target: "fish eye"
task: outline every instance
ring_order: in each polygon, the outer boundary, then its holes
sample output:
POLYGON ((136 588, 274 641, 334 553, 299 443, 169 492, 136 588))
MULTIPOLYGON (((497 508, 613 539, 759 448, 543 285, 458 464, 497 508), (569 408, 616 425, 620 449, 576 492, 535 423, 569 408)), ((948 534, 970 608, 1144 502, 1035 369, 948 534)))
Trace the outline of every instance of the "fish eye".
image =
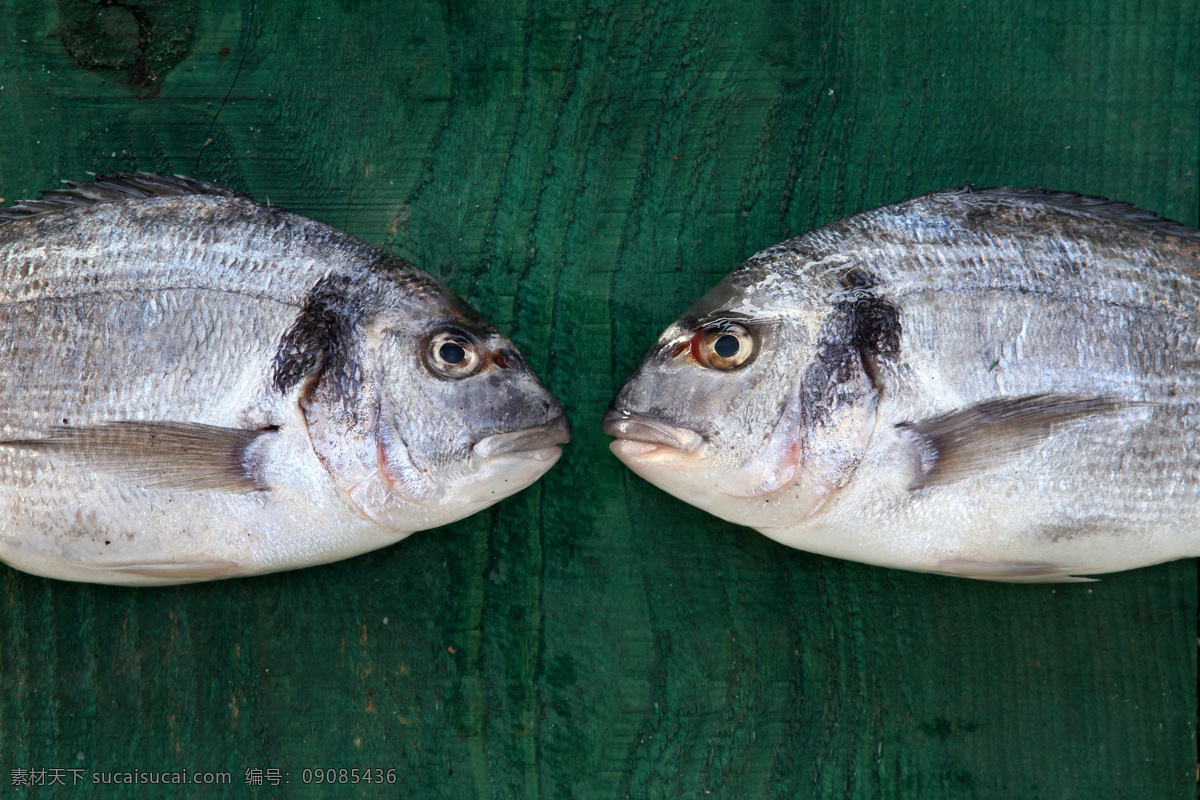
POLYGON ((455 379, 463 378, 475 373, 482 363, 477 346, 462 335, 454 332, 445 331, 435 335, 430 339, 425 351, 425 360, 430 369, 440 377, 455 379))
POLYGON ((450 365, 456 365, 462 362, 466 357, 466 350, 460 345, 452 341, 442 344, 439 350, 439 356, 441 360, 450 365))
POLYGON ((755 350, 755 340, 749 331, 741 326, 731 323, 723 323, 699 331, 693 341, 693 354, 700 363, 707 367, 726 370, 739 367, 749 361, 755 350))
POLYGON ((737 354, 740 348, 741 344, 735 335, 727 334, 723 334, 716 339, 713 344, 713 350, 718 357, 725 359, 731 359, 737 354))

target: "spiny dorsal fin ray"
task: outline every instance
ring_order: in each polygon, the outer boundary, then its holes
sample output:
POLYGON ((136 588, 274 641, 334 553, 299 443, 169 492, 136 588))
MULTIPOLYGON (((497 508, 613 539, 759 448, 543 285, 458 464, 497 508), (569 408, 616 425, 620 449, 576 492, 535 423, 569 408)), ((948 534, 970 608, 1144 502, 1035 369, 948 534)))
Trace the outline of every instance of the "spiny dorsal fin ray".
POLYGON ((895 428, 912 441, 915 465, 911 490, 958 481, 992 469, 1022 451, 1034 446, 1050 434, 1055 427, 1078 419, 1116 412, 1139 404, 1108 397, 1083 397, 1043 394, 987 401, 920 421, 898 423, 895 428))
POLYGON ((234 429, 194 423, 121 421, 90 427, 55 427, 43 438, 0 441, 0 447, 26 448, 58 456, 81 468, 102 470, 137 487, 173 490, 213 490, 241 493, 260 491, 268 489, 260 474, 262 455, 254 445, 262 437, 270 435, 275 429, 257 430, 234 429))
POLYGON ((56 212, 75 207, 167 196, 204 195, 249 199, 246 195, 229 188, 210 182, 178 175, 169 177, 143 172, 138 173, 116 172, 111 174, 99 175, 92 173, 94 180, 90 182, 76 181, 62 181, 68 188, 43 191, 39 199, 21 200, 12 206, 0 210, 0 224, 56 212))
POLYGON ((956 189, 934 194, 955 195, 969 194, 981 197, 1037 202, 1071 211, 1081 212, 1096 217, 1134 225, 1162 234, 1168 234, 1200 241, 1200 230, 1161 216, 1153 212, 1137 208, 1127 203, 1110 200, 1106 198, 1065 191, 1056 191, 1035 187, 1010 187, 1006 186, 978 189, 968 185, 956 189))

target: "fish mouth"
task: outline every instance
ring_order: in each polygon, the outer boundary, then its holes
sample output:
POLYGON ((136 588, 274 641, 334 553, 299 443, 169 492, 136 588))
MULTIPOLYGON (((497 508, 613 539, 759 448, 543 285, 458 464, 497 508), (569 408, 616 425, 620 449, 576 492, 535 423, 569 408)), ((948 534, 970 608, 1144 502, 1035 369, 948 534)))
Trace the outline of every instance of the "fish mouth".
MULTIPOLYGON (((603 432, 624 442, 633 442, 666 447, 687 454, 694 452, 704 443, 703 437, 695 431, 631 412, 625 409, 610 407, 604 415, 602 422, 603 432)), ((614 447, 620 443, 614 442, 614 447)))
POLYGON ((567 443, 570 439, 571 429, 566 417, 561 414, 543 425, 523 430, 493 435, 483 438, 474 445, 473 451, 484 459, 510 454, 521 454, 541 459, 554 457, 560 452, 556 446, 567 443))

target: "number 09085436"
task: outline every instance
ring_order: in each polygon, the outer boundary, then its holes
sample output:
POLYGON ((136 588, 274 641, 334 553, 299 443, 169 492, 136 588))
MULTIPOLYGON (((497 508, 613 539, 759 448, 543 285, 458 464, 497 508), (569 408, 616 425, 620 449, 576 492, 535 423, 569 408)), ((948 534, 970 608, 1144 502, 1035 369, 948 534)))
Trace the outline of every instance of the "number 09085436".
POLYGON ((347 768, 309 769, 302 770, 301 776, 303 784, 354 784, 363 783, 396 784, 396 769, 370 768, 363 769, 357 768, 347 768))

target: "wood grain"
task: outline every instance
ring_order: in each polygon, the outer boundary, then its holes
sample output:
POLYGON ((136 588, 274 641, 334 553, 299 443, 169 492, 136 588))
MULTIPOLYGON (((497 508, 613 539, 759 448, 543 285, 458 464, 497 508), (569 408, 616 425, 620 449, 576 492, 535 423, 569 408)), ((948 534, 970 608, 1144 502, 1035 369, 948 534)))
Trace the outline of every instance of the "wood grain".
MULTIPOLYGON (((1188 0, 892 2, 880 0, 600 3, 499 0, 487 3, 279 0, 87 3, 0 1, 0 194, 10 202, 93 170, 132 169, 194 174, 336 225, 430 269, 511 335, 567 408, 577 432, 562 462, 532 489, 470 519, 349 562, 262 578, 166 589, 128 590, 47 581, 5 569, 0 574, 0 782, 8 795, 12 769, 154 770, 229 771, 233 785, 206 789, 209 797, 700 798, 1180 798, 1196 796, 1196 563, 1183 561, 1072 586, 1002 586, 877 569, 792 551, 677 502, 631 475, 608 452, 598 421, 610 398, 665 324, 746 256, 787 236, 864 208, 963 183, 1033 185, 1111 196, 1196 225, 1200 190, 1200 17, 1188 0), (396 785, 304 785, 304 768, 395 768, 396 785), (280 769, 291 785, 247 788, 247 769, 280 769)), ((150 787, 79 784, 70 797, 148 797, 150 787)))

